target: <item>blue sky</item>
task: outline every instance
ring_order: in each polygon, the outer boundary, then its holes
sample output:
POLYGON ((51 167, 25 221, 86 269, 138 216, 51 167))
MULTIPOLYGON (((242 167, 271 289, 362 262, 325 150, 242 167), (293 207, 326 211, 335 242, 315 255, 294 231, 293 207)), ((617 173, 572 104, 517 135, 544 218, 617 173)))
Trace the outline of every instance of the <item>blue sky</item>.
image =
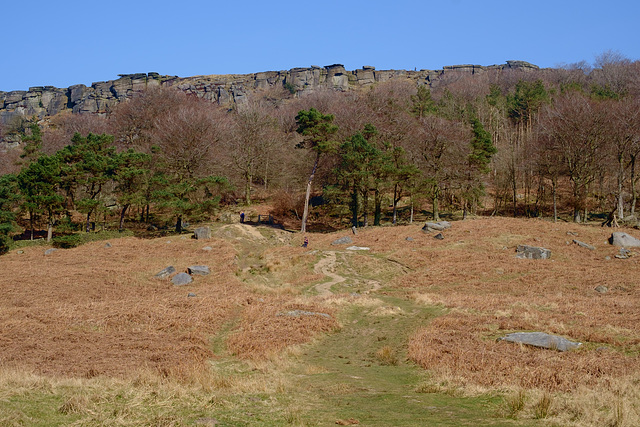
POLYGON ((543 67, 582 61, 593 62, 596 56, 608 50, 616 51, 633 60, 640 59, 640 32, 636 29, 640 15, 640 0, 612 0, 608 2, 587 0, 451 0, 419 1, 415 0, 269 1, 141 1, 34 0, 22 2, 6 0, 0 7, 3 44, 0 66, 0 91, 25 90, 32 86, 50 85, 60 87, 117 79, 118 74, 149 72, 185 77, 193 75, 247 73, 341 63, 349 70, 371 65, 379 69, 439 69, 446 65, 465 64, 493 65, 510 60, 524 60, 543 67))

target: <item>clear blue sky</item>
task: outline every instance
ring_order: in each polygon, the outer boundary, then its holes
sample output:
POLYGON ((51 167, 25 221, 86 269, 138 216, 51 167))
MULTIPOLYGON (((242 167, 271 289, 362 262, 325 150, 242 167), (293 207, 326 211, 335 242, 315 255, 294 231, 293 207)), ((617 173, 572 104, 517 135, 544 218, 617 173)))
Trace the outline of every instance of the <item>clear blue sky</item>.
POLYGON ((608 50, 616 51, 633 60, 640 59, 640 34, 637 29, 640 13, 640 0, 438 0, 395 0, 253 1, 125 1, 49 0, 5 1, 0 7, 3 45, 0 63, 0 91, 25 90, 32 86, 50 85, 60 87, 117 79, 117 74, 149 72, 185 77, 195 75, 245 73, 340 63, 350 70, 370 64, 378 69, 439 69, 446 65, 463 64, 493 65, 510 60, 524 60, 543 67, 582 61, 593 62, 596 56, 608 50))

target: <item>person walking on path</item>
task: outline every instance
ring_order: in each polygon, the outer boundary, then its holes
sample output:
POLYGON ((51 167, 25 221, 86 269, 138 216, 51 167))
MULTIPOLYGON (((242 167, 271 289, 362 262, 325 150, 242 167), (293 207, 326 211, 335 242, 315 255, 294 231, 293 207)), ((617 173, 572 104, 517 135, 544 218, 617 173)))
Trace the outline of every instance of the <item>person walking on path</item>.
POLYGON ((240 222, 243 223, 244 223, 245 215, 244 211, 241 211, 240 216, 240 222))

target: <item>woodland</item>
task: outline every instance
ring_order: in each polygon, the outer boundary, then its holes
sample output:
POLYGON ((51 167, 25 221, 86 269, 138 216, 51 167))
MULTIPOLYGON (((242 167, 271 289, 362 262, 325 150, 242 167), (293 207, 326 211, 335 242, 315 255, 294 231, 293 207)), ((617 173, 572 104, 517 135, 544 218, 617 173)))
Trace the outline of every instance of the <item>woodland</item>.
POLYGON ((412 222, 417 211, 437 221, 443 216, 493 215, 546 218, 572 222, 634 220, 638 196, 637 158, 640 153, 640 63, 609 51, 598 56, 593 65, 584 62, 551 69, 522 72, 487 71, 479 74, 454 75, 431 87, 400 78, 345 92, 326 89, 298 96, 285 88, 257 92, 245 102, 224 107, 170 88, 148 89, 104 115, 63 113, 47 119, 25 118, 0 128, 0 135, 20 134, 21 146, 0 154, 0 253, 8 249, 12 236, 57 238, 71 245, 77 231, 89 231, 99 224, 121 230, 127 227, 170 227, 181 233, 184 223, 215 218, 220 206, 248 206, 266 201, 274 218, 303 231, 344 226, 362 227, 412 222))

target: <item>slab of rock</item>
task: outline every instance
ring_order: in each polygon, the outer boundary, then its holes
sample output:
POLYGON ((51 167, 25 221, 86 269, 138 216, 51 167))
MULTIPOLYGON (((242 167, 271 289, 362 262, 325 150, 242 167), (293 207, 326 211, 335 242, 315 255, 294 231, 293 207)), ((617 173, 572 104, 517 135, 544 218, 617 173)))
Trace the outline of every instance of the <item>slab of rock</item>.
POLYGON ((353 244, 353 240, 348 236, 346 236, 338 239, 337 239, 330 244, 335 245, 353 244))
POLYGON ((330 314, 318 312, 314 312, 302 310, 290 310, 292 311, 282 312, 277 314, 277 316, 299 317, 304 316, 318 316, 322 317, 331 318, 330 314))
POLYGON ((606 286, 600 285, 593 289, 597 292, 600 293, 604 293, 608 292, 608 288, 606 286))
POLYGON ((208 266, 200 265, 195 265, 197 266, 192 266, 188 267, 188 273, 191 275, 206 275, 210 274, 210 270, 208 266))
POLYGON ((159 272, 153 277, 157 278, 162 279, 169 277, 171 274, 175 273, 176 269, 172 266, 169 266, 159 272))
POLYGON ((206 226, 204 227, 199 227, 194 230, 194 235, 193 237, 198 240, 210 239, 211 237, 211 232, 210 227, 206 226))
POLYGON ((176 274, 171 280, 172 283, 177 286, 185 285, 190 283, 194 280, 193 279, 189 274, 183 272, 176 274))
POLYGON ((346 248, 346 250, 361 251, 367 251, 371 249, 368 247, 350 246, 346 248))
POLYGON ((619 254, 615 255, 615 258, 620 259, 627 259, 631 257, 632 256, 632 252, 629 250, 623 247, 621 247, 619 251, 619 254))
POLYGON ((633 247, 640 247, 640 240, 635 238, 628 234, 623 232, 614 232, 609 239, 609 243, 612 245, 617 246, 628 248, 633 247))
POLYGON ((551 254, 551 250, 544 248, 525 245, 518 245, 516 249, 516 258, 525 259, 545 259, 550 258, 551 254))
POLYGON ((44 255, 50 255, 58 249, 55 248, 52 248, 45 250, 44 255))
POLYGON ((583 242, 573 239, 573 243, 574 243, 581 247, 591 250, 595 250, 596 248, 593 246, 583 242))
POLYGON ((423 228, 422 229, 423 232, 427 233, 433 231, 443 231, 447 229, 451 228, 451 226, 450 222, 446 221, 440 221, 438 222, 427 222, 423 228))
POLYGON ((520 343, 537 347, 561 351, 567 351, 578 347, 582 345, 582 343, 570 341, 562 337, 541 332, 519 332, 506 335, 505 337, 499 339, 500 341, 504 341, 516 343, 520 343))

